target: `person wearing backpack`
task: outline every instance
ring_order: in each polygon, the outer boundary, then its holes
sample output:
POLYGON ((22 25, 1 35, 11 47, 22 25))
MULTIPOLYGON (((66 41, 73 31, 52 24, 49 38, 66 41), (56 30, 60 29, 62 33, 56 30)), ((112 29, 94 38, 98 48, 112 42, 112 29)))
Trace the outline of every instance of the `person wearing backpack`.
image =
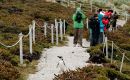
POLYGON ((73 42, 74 46, 76 46, 78 42, 79 43, 81 47, 82 45, 82 40, 83 26, 84 26, 83 21, 86 17, 83 13, 81 9, 82 8, 77 8, 75 13, 73 15, 72 19, 73 19, 74 33, 74 38, 73 42))
POLYGON ((103 43, 104 30, 104 25, 102 21, 104 15, 103 15, 99 12, 102 12, 102 9, 99 9, 98 12, 98 18, 100 29, 99 42, 99 43, 103 43))
POLYGON ((96 46, 98 43, 100 31, 99 23, 98 19, 98 15, 97 14, 93 14, 95 15, 93 16, 89 19, 89 27, 92 31, 92 37, 90 41, 90 46, 96 46))

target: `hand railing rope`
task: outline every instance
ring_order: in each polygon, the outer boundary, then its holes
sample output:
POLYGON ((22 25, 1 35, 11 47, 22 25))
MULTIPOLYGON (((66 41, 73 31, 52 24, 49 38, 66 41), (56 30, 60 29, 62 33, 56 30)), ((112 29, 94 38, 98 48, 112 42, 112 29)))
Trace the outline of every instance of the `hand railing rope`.
POLYGON ((1 46, 2 44, 3 46, 8 48, 16 46, 20 41, 20 38, 17 42, 12 45, 5 45, 4 43, 0 42, 1 46))

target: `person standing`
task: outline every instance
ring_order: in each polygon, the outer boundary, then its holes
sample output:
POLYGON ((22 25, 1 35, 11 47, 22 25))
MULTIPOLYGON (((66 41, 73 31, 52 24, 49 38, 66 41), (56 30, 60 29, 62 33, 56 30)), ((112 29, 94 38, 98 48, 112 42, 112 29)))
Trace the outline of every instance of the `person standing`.
POLYGON ((82 39, 83 29, 83 25, 84 27, 83 21, 86 17, 82 11, 81 8, 78 7, 76 10, 76 11, 73 15, 72 19, 73 19, 74 33, 74 38, 73 42, 74 46, 76 46, 78 42, 79 43, 81 47, 82 45, 82 39))
POLYGON ((96 14, 94 14, 94 16, 90 18, 89 23, 89 27, 92 31, 92 37, 90 41, 90 46, 96 46, 98 43, 100 31, 99 23, 98 19, 98 15, 96 14))
POLYGON ((117 13, 115 12, 112 16, 112 29, 113 31, 116 30, 116 24, 118 17, 117 13))
POLYGON ((98 14, 98 18, 100 29, 99 42, 99 43, 103 43, 104 30, 104 25, 102 21, 104 15, 102 13, 101 15, 102 9, 99 9, 98 14))

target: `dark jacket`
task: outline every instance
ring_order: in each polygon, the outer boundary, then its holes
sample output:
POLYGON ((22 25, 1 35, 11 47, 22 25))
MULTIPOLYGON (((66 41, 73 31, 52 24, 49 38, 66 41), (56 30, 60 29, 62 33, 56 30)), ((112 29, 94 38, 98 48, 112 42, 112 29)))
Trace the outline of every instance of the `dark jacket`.
POLYGON ((89 27, 92 31, 92 34, 99 34, 100 33, 100 29, 99 24, 100 26, 98 19, 96 19, 93 17, 92 16, 89 20, 89 27))

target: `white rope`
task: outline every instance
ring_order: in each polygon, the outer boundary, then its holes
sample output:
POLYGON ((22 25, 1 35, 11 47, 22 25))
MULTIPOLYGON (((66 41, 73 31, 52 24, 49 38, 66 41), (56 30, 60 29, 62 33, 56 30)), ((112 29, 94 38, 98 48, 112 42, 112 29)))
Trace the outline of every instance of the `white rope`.
MULTIPOLYGON (((28 37, 31 31, 29 30, 28 34, 22 36, 24 37, 28 37)), ((32 28, 32 27, 31 26, 31 28, 32 28)))
POLYGON ((5 47, 9 48, 14 46, 18 44, 19 43, 21 39, 19 39, 16 43, 10 46, 11 45, 6 45, 1 42, 0 43, 2 45, 5 47))
POLYGON ((39 27, 43 27, 41 26, 40 26, 36 21, 35 24, 39 27))
POLYGON ((30 32, 29 30, 28 34, 22 36, 24 37, 28 37, 30 33, 30 32))
POLYGON ((130 60, 126 55, 125 57, 129 62, 130 60))
POLYGON ((116 46, 114 47, 118 47, 117 48, 121 54, 123 53, 115 43, 112 43, 116 46))

